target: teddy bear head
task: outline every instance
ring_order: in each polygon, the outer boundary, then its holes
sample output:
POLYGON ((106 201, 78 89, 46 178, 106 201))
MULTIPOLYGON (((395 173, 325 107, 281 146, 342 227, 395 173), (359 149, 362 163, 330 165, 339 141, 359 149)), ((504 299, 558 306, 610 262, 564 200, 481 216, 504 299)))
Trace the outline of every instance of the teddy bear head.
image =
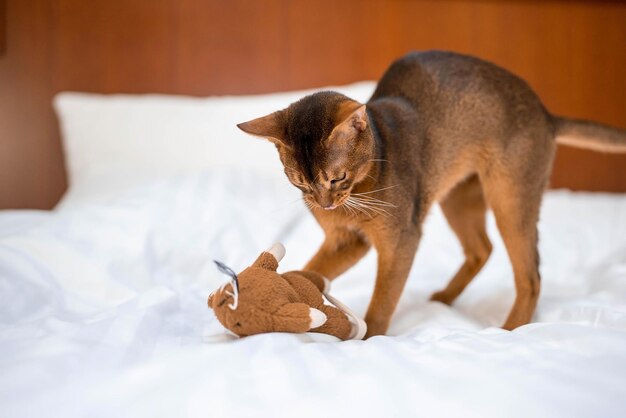
POLYGON ((276 244, 269 250, 261 254, 252 265, 237 275, 229 268, 216 261, 221 271, 229 275, 232 279, 223 285, 210 295, 208 299, 208 305, 225 328, 240 336, 244 336, 274 331, 305 332, 314 326, 319 326, 316 322, 315 314, 311 315, 309 311, 303 312, 295 312, 292 305, 299 299, 295 291, 276 271, 279 263, 286 251, 282 245, 276 244))

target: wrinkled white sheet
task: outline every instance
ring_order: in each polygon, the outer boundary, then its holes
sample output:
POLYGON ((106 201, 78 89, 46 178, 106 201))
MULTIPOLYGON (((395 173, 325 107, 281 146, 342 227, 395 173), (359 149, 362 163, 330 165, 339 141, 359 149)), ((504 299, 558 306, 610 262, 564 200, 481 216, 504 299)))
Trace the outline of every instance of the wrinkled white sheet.
MULTIPOLYGON (((505 319, 514 297, 510 266, 491 217, 488 225, 496 248, 489 263, 452 308, 426 300, 433 291, 445 285, 462 260, 461 251, 438 208, 434 208, 425 225, 425 235, 388 336, 347 343, 310 335, 268 334, 236 340, 228 337, 205 304, 208 293, 225 280, 211 264, 214 257, 240 271, 274 241, 282 241, 288 249, 280 270, 300 268, 322 240, 321 231, 299 201, 297 191, 285 184, 247 173, 205 173, 140 186, 123 195, 89 203, 67 204, 53 213, 0 213, 0 417, 121 417, 332 416, 615 417, 626 415, 626 196, 548 192, 544 201, 540 225, 543 287, 535 322, 509 333, 496 327, 505 319)), ((333 284, 333 294, 362 315, 366 309, 375 276, 375 253, 371 252, 363 261, 333 284)))

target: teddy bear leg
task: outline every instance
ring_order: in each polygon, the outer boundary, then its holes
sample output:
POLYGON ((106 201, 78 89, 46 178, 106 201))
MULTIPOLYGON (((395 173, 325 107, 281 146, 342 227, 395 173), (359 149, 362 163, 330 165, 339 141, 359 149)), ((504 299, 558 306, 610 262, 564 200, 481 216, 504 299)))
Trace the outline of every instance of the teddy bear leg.
POLYGON ((298 273, 303 276, 310 281, 322 292, 328 292, 330 285, 330 281, 320 274, 315 272, 309 271, 299 271, 298 273))
POLYGON ((312 332, 317 332, 332 335, 341 339, 344 340, 348 339, 352 330, 352 326, 350 322, 346 317, 345 314, 338 309, 327 305, 321 305, 316 308, 328 316, 326 321, 322 326, 309 330, 312 332))
MULTIPOLYGON (((282 276, 292 287, 300 297, 304 303, 306 303, 313 307, 317 308, 318 305, 323 305, 324 301, 322 296, 322 292, 318 288, 316 283, 310 280, 308 275, 302 274, 305 272, 295 271, 290 271, 292 272, 283 273, 282 276)), ((323 279, 319 275, 321 283, 323 283, 323 279)))

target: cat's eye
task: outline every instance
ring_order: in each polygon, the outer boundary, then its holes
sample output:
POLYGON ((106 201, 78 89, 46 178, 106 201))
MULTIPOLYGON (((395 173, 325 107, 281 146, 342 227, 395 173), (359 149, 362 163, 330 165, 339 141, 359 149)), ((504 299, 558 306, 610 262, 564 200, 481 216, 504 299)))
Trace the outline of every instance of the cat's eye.
POLYGON ((342 175, 336 178, 330 180, 331 185, 334 185, 343 180, 345 180, 347 175, 345 171, 342 175))

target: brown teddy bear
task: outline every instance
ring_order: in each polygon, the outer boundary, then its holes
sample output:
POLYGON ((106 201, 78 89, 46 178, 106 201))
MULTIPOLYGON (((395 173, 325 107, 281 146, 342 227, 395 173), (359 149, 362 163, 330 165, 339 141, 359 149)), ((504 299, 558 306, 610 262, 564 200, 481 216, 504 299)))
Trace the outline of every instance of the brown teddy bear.
POLYGON ((252 265, 237 275, 231 269, 216 261, 219 269, 230 276, 231 280, 209 295, 208 304, 224 327, 239 336, 245 336, 269 332, 287 332, 294 333, 315 332, 333 335, 343 340, 352 339, 362 339, 366 331, 365 322, 358 318, 345 305, 326 293, 331 282, 318 273, 305 271, 293 271, 281 274, 276 272, 279 262, 286 252, 282 244, 276 244, 266 252, 263 252, 252 265), (325 305, 323 294, 331 303, 336 306, 325 305))

